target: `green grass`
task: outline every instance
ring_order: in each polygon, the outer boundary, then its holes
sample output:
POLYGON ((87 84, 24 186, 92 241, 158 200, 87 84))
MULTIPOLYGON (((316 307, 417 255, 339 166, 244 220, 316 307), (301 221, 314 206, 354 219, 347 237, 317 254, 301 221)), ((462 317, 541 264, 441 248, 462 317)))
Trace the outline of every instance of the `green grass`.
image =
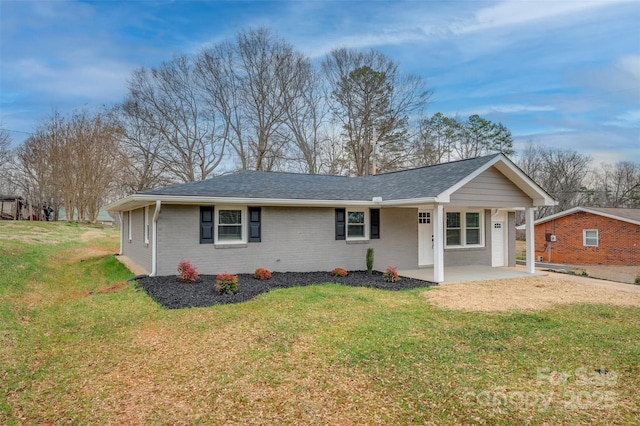
POLYGON ((319 424, 631 424, 640 416, 640 402, 636 395, 640 384, 640 309, 600 305, 568 305, 536 312, 471 313, 440 309, 427 303, 422 289, 394 292, 329 284, 276 290, 243 304, 179 310, 162 309, 132 283, 104 290, 132 275, 109 254, 117 250, 117 230, 80 226, 19 224, 0 224, 0 384, 0 423, 7 424, 319 424), (88 233, 100 232, 97 238, 81 240, 88 233), (593 371, 605 367, 610 373, 604 376, 593 371))

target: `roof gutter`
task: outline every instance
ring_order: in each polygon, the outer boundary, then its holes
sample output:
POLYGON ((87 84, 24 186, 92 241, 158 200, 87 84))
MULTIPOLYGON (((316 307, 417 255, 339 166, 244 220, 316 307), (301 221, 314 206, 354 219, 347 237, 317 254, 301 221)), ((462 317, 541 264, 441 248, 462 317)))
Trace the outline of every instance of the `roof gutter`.
MULTIPOLYGON (((235 204, 269 206, 324 206, 328 207, 344 205, 345 206, 361 206, 392 205, 393 200, 388 201, 368 200, 328 200, 306 199, 283 199, 261 198, 231 197, 185 196, 171 196, 147 194, 133 194, 106 207, 107 211, 122 211, 140 207, 155 202, 162 202, 166 204, 189 204, 193 205, 212 204, 235 204)), ((396 200, 401 204, 411 204, 424 199, 410 199, 408 200, 396 200)), ((435 198, 428 198, 432 203, 435 198)))

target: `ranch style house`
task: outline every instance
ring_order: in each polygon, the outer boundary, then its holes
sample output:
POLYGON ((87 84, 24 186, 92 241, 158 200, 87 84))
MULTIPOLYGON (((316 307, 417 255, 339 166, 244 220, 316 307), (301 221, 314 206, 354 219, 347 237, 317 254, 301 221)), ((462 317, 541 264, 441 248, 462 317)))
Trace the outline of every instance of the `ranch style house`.
POLYGON ((374 269, 380 270, 393 265, 400 269, 433 268, 433 281, 445 281, 447 267, 473 265, 500 267, 515 266, 515 211, 525 211, 527 248, 526 271, 534 274, 534 211, 537 207, 555 205, 555 200, 502 153, 486 156, 400 171, 357 177, 257 171, 242 171, 205 180, 142 191, 126 197, 106 208, 121 215, 121 253, 153 275, 174 275, 180 260, 190 260, 201 274, 234 273, 252 273, 258 266, 281 272, 328 271, 338 266, 351 270, 364 270, 367 248, 374 248, 375 258, 374 269))

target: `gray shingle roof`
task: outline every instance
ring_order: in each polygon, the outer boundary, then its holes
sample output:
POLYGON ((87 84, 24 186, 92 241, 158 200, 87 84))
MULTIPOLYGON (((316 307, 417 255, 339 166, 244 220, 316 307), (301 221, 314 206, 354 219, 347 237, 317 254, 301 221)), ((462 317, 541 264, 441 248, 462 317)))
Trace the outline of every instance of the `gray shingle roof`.
POLYGON ((370 201, 374 197, 381 197, 385 200, 393 200, 435 197, 501 154, 494 154, 487 156, 371 176, 357 177, 254 171, 244 171, 190 183, 175 185, 139 192, 139 194, 173 196, 199 196, 222 197, 320 200, 357 200, 370 201))

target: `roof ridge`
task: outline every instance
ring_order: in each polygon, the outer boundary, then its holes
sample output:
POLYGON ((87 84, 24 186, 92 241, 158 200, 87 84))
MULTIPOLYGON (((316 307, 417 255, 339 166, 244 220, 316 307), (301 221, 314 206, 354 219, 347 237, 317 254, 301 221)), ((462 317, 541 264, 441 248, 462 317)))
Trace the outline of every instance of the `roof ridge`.
POLYGON ((417 170, 453 164, 467 161, 476 160, 483 158, 489 159, 502 154, 501 152, 486 155, 469 158, 461 159, 439 163, 427 165, 411 168, 380 173, 372 176, 379 176, 408 171, 417 170))

